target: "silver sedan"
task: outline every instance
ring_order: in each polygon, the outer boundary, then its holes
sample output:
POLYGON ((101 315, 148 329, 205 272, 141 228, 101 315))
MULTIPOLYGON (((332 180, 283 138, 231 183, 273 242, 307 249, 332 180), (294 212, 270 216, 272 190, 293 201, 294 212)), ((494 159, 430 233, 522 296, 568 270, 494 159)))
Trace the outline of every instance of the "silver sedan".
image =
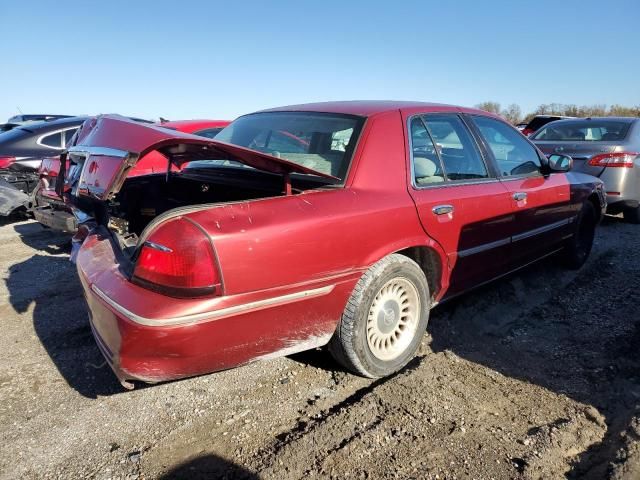
POLYGON ((608 205, 608 212, 615 214, 623 212, 625 219, 633 223, 640 223, 640 118, 624 117, 606 117, 602 118, 592 118, 560 120, 549 123, 529 138, 547 155, 562 154, 571 156, 574 160, 573 169, 598 177, 605 183, 608 205))

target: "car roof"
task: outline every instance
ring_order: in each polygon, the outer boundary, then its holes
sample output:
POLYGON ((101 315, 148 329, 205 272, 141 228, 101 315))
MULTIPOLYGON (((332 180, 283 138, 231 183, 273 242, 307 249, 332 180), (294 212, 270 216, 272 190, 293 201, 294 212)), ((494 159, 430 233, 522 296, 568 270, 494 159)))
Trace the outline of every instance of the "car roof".
POLYGON ((567 119, 580 118, 578 117, 566 116, 562 115, 544 114, 539 114, 541 115, 536 115, 532 118, 552 118, 567 119))
POLYGON ((25 130, 29 132, 35 132, 45 130, 54 130, 68 126, 72 126, 81 124, 89 117, 85 116, 80 116, 78 117, 72 117, 29 123, 16 127, 16 130, 25 130))
POLYGON ((260 113, 268 112, 291 111, 319 112, 328 113, 348 114, 367 117, 387 112, 400 110, 409 113, 419 112, 458 111, 468 113, 478 113, 489 116, 497 116, 487 112, 476 109, 436 103, 409 101, 367 100, 359 100, 355 101, 339 101, 312 103, 287 106, 261 110, 260 113))
POLYGON ((557 125, 568 123, 584 122, 586 123, 592 121, 604 122, 631 123, 640 120, 640 118, 634 117, 616 117, 611 116, 607 117, 595 117, 575 118, 563 119, 554 121, 550 123, 548 125, 552 124, 557 125))
POLYGON ((19 114, 13 116, 9 118, 9 121, 23 121, 48 120, 52 120, 56 119, 63 118, 75 117, 77 115, 55 114, 19 114))

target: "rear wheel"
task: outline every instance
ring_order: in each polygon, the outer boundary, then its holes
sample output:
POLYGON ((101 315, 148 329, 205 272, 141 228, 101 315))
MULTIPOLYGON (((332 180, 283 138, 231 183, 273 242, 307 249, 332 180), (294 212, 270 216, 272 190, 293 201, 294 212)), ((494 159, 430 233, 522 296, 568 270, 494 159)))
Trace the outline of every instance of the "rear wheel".
POLYGON ((368 269, 358 282, 350 298, 334 335, 329 344, 329 350, 339 363, 355 373, 372 378, 386 376, 405 366, 414 355, 425 332, 428 320, 430 305, 428 284, 424 273, 416 263, 403 255, 393 254, 381 260, 368 269))
POLYGON ((595 234, 595 230, 597 223, 597 218, 595 209, 591 201, 586 201, 577 219, 576 231, 573 237, 569 240, 562 253, 563 260, 567 267, 573 269, 578 269, 585 263, 591 251, 595 234))
POLYGON ((636 224, 640 224, 640 205, 639 207, 624 209, 623 214, 624 220, 630 223, 636 224))

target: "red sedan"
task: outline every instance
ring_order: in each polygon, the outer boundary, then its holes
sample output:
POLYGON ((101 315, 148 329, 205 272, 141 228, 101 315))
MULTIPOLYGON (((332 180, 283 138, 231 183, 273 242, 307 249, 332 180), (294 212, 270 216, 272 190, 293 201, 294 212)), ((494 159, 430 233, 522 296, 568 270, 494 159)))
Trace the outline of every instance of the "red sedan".
POLYGON ((131 380, 155 382, 211 372, 328 344, 335 358, 353 372, 370 377, 384 376, 401 368, 412 358, 426 329, 430 309, 438 303, 557 251, 570 267, 579 268, 589 255, 596 227, 605 206, 601 182, 592 176, 570 172, 571 158, 562 156, 545 157, 531 142, 499 118, 477 110, 434 104, 394 102, 342 102, 279 108, 240 117, 212 140, 134 123, 120 117, 102 116, 78 146, 69 149, 69 160, 81 170, 72 193, 93 211, 98 223, 84 242, 77 258, 78 273, 84 289, 96 342, 122 384, 131 388, 131 380), (164 154, 176 168, 168 174, 125 178, 138 159, 154 149, 164 154))
MULTIPOLYGON (((43 159, 38 171, 39 177, 39 184, 33 192, 33 206, 31 210, 36 220, 50 228, 63 231, 73 232, 77 229, 78 221, 77 216, 82 214, 82 212, 73 213, 71 207, 63 200, 63 196, 56 188, 58 173, 60 169, 60 157, 56 156, 43 159)), ((231 122, 224 120, 182 120, 164 122, 159 125, 165 128, 206 137, 212 138, 231 122)), ((140 159, 128 173, 129 177, 165 172, 167 168, 167 158, 157 151, 151 151, 140 159)))

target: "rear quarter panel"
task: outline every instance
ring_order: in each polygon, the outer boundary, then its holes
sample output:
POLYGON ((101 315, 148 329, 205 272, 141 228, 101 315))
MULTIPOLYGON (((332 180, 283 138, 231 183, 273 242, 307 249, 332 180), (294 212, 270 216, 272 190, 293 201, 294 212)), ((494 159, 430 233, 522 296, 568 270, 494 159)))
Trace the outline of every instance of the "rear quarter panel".
POLYGON ((354 156, 346 188, 317 190, 295 195, 218 206, 188 214, 210 234, 217 252, 222 271, 225 294, 232 294, 316 281, 331 278, 351 278, 354 284, 365 269, 384 256, 407 247, 419 245, 433 246, 421 227, 414 205, 407 191, 404 137, 400 112, 391 112, 369 118, 354 156))

